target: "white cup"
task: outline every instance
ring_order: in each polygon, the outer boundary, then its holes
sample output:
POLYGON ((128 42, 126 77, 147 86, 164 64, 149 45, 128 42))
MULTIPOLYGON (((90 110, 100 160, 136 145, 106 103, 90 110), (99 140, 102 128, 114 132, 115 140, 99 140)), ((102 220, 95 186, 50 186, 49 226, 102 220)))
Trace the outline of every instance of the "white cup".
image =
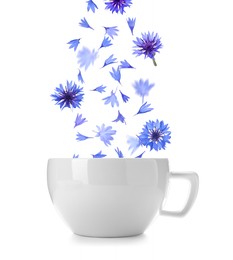
POLYGON ((199 182, 197 173, 191 172, 169 172, 169 168, 168 159, 141 158, 129 159, 124 158, 110 159, 78 159, 59 158, 48 160, 47 176, 49 192, 53 203, 60 213, 65 221, 74 233, 82 236, 101 237, 114 237, 135 236, 143 233, 156 215, 182 216, 186 214, 193 204, 197 195, 199 182), (163 202, 166 195, 168 184, 170 178, 178 178, 187 179, 190 183, 190 190, 188 198, 184 208, 180 211, 167 211, 163 210, 163 202))

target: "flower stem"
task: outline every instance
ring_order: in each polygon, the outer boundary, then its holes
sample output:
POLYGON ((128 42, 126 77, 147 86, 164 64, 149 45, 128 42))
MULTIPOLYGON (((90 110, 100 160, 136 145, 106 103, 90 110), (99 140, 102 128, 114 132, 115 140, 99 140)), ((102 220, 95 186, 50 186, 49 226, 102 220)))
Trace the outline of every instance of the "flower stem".
POLYGON ((152 59, 154 66, 157 66, 157 64, 154 57, 152 59))

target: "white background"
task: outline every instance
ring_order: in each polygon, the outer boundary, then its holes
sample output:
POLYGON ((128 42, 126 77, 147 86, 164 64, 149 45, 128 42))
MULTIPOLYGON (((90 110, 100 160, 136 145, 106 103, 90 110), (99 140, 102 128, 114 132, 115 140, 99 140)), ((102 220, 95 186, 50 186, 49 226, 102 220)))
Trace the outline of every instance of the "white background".
MULTIPOLYGON (((163 108, 163 113, 173 127, 172 134, 172 143, 163 155, 169 157, 172 170, 192 170, 198 172, 200 179, 200 187, 198 197, 192 210, 186 217, 180 219, 164 217, 157 217, 143 236, 120 239, 95 239, 79 237, 72 234, 56 213, 49 198, 46 181, 46 160, 51 157, 68 157, 73 154, 66 128, 58 125, 61 115, 52 103, 49 96, 53 88, 65 78, 70 69, 66 69, 69 52, 64 51, 64 44, 73 38, 72 33, 79 20, 79 0, 57 1, 50 0, 44 1, 13 0, 0 2, 0 120, 1 124, 0 145, 0 259, 114 259, 228 259, 232 259, 233 209, 232 135, 233 129, 232 117, 233 79, 232 75, 233 47, 232 25, 233 21, 231 0, 161 1, 143 0, 143 7, 137 12, 145 14, 145 21, 155 24, 163 39, 164 48, 159 57, 158 76, 159 94, 158 107, 163 108)), ((67 126, 69 117, 63 116, 64 122, 63 126, 67 126)), ((176 195, 174 183, 174 191, 171 187, 171 194, 176 195)))

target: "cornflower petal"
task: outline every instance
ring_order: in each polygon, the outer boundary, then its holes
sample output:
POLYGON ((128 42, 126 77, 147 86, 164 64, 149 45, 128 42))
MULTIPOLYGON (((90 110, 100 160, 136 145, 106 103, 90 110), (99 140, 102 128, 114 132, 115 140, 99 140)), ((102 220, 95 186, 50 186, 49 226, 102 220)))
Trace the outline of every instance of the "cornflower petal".
POLYGON ((94 30, 89 24, 84 16, 83 20, 82 18, 79 24, 80 26, 84 28, 88 28, 94 30))
POLYGON ((105 29, 105 33, 111 37, 113 39, 115 35, 116 37, 118 35, 118 31, 119 31, 117 28, 117 26, 112 26, 114 27, 104 27, 105 29))
POLYGON ((155 108, 150 108, 150 105, 152 104, 147 104, 147 102, 145 102, 140 108, 136 115, 139 114, 146 113, 151 111, 155 108))
POLYGON ((118 111, 118 115, 116 119, 111 122, 118 122, 119 121, 123 123, 127 123, 125 121, 125 117, 121 114, 119 110, 118 111))
POLYGON ((126 60, 122 61, 121 62, 120 68, 122 69, 127 68, 135 68, 129 64, 126 60))
POLYGON ((78 64, 79 62, 80 67, 84 67, 86 71, 88 68, 92 63, 92 66, 97 58, 98 52, 97 52, 93 49, 92 51, 87 48, 88 47, 83 47, 83 49, 79 51, 77 55, 78 59, 78 64))
POLYGON ((74 153, 73 158, 76 159, 74 158, 79 158, 79 155, 75 155, 74 153))
POLYGON ((107 47, 108 47, 112 45, 111 40, 112 39, 109 39, 108 35, 107 37, 105 36, 101 44, 100 48, 107 47))
POLYGON ((144 150, 144 152, 134 158, 142 158, 142 157, 145 152, 144 150))
POLYGON ((75 122, 74 128, 86 122, 87 122, 86 118, 82 118, 82 114, 77 114, 75 122))
POLYGON ((132 150, 131 153, 131 155, 140 147, 141 143, 140 144, 140 139, 138 137, 134 137, 130 136, 127 138, 127 142, 129 145, 128 151, 129 149, 129 151, 132 150))
POLYGON ((91 138, 93 137, 88 137, 84 135, 83 135, 78 132, 76 136, 77 136, 76 140, 79 141, 84 141, 90 138, 91 138))
POLYGON ((135 27, 136 18, 129 18, 128 17, 127 22, 133 36, 134 27, 135 27))
POLYGON ((119 150, 118 146, 115 150, 115 151, 117 154, 119 158, 124 158, 123 153, 119 150))
POLYGON ((81 41, 80 37, 79 39, 75 39, 68 42, 67 44, 71 45, 69 47, 69 49, 72 49, 73 48, 75 52, 77 48, 80 43, 80 39, 81 41))
POLYGON ((144 97, 149 95, 150 90, 156 85, 154 83, 150 84, 148 79, 144 81, 145 80, 140 79, 139 81, 135 81, 133 85, 134 88, 136 92, 136 94, 140 96, 141 98, 142 96, 142 102, 144 102, 144 97))
POLYGON ((106 86, 101 85, 101 86, 98 87, 92 90, 92 91, 96 91, 100 93, 106 92, 105 91, 106 86))
POLYGON ((87 8, 88 13, 91 9, 93 13, 95 13, 95 9, 98 9, 97 5, 91 0, 88 0, 87 3, 87 5, 88 3, 87 8))
POLYGON ((121 94, 122 98, 122 99, 126 104, 130 98, 129 96, 128 98, 128 96, 124 94, 119 90, 121 94))
POLYGON ((120 79, 121 81, 121 74, 119 66, 118 66, 116 70, 114 69, 116 68, 112 67, 112 72, 110 72, 110 76, 111 75, 113 79, 117 81, 121 84, 120 79))
POLYGON ((96 133, 96 137, 100 137, 100 139, 106 146, 111 145, 111 141, 115 139, 111 136, 116 134, 116 130, 112 130, 112 127, 110 126, 105 127, 105 124, 102 124, 102 126, 95 126, 97 127, 97 131, 93 131, 96 133))
POLYGON ((103 155, 101 150, 100 152, 99 152, 96 154, 92 155, 94 159, 95 158, 102 158, 107 156, 104 154, 103 155))
POLYGON ((115 92, 114 94, 112 90, 111 93, 111 95, 104 98, 101 100, 105 100, 104 104, 106 105, 110 103, 111 103, 111 105, 113 108, 116 104, 117 108, 119 105, 119 103, 115 94, 115 92))
POLYGON ((117 62, 117 59, 113 57, 115 56, 113 55, 114 54, 110 55, 110 57, 106 59, 102 68, 106 66, 117 62))
POLYGON ((84 82, 80 69, 78 74, 77 78, 78 76, 78 81, 82 83, 83 84, 84 82))

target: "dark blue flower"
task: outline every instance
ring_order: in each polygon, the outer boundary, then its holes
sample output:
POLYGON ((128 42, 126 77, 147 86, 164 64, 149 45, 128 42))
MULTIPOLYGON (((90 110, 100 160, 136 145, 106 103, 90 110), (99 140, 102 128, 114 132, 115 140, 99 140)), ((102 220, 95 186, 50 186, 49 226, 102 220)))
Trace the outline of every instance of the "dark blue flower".
POLYGON ((123 153, 119 150, 118 146, 115 150, 119 158, 124 158, 123 153))
POLYGON ((77 136, 76 140, 79 141, 84 141, 90 138, 91 138, 93 137, 88 137, 84 135, 83 135, 78 132, 76 136, 77 136))
POLYGON ((134 137, 130 136, 127 138, 127 142, 129 145, 128 151, 129 149, 129 151, 132 150, 131 153, 132 154, 140 147, 141 143, 140 144, 140 139, 138 137, 134 137))
POLYGON ((104 47, 108 47, 112 45, 111 40, 112 39, 108 39, 110 38, 105 36, 101 44, 100 48, 104 47))
POLYGON ((74 128, 86 122, 87 122, 86 118, 82 118, 82 114, 77 114, 75 122, 74 128))
POLYGON ((171 142, 169 141, 171 137, 170 135, 171 133, 169 130, 168 124, 165 125, 163 121, 159 121, 158 118, 156 121, 152 121, 146 122, 143 129, 139 136, 139 137, 141 144, 147 147, 149 146, 151 151, 153 149, 157 151, 166 148, 166 144, 171 142))
POLYGON ((79 158, 79 155, 75 155, 74 153, 73 158, 76 159, 74 158, 79 158))
POLYGON ((136 94, 142 97, 142 102, 144 102, 144 96, 148 96, 149 95, 149 91, 153 88, 155 84, 154 83, 150 84, 148 80, 145 81, 141 79, 139 81, 135 81, 133 85, 134 89, 135 87, 136 93, 136 94))
POLYGON ((133 41, 135 45, 134 48, 133 46, 134 50, 133 54, 137 55, 135 56, 145 55, 145 59, 146 58, 148 57, 152 59, 155 66, 157 65, 154 58, 155 54, 159 52, 159 48, 160 50, 163 46, 161 42, 161 38, 159 37, 157 33, 156 34, 148 32, 149 33, 142 33, 142 38, 138 38, 138 36, 135 41, 133 41))
POLYGON ((110 1, 105 3, 106 5, 106 9, 109 9, 112 13, 114 12, 118 13, 119 11, 122 15, 125 11, 124 8, 129 7, 131 6, 132 2, 132 0, 108 0, 110 1))
POLYGON ((103 155, 101 150, 99 153, 98 151, 98 153, 93 155, 92 153, 93 158, 102 158, 107 156, 104 154, 103 155))
POLYGON ((104 27, 105 29, 105 33, 111 37, 113 39, 115 35, 116 37, 118 35, 118 31, 119 31, 117 28, 117 26, 112 26, 114 27, 104 27))
POLYGON ((80 69, 78 74, 77 78, 78 76, 78 81, 82 83, 83 84, 84 82, 80 69))
POLYGON ((105 91, 106 86, 100 85, 102 86, 97 87, 91 91, 96 91, 100 93, 106 92, 105 91))
POLYGON ((80 39, 75 39, 70 41, 66 44, 70 44, 69 49, 73 48, 75 52, 77 48, 80 43, 80 39))
POLYGON ((135 68, 129 64, 126 60, 122 61, 121 62, 120 68, 122 69, 127 68, 135 68))
POLYGON ((128 17, 127 22, 133 36, 133 31, 135 26, 136 18, 129 18, 128 17))
POLYGON ((126 104, 130 98, 129 96, 128 98, 128 96, 124 94, 120 91, 122 98, 122 99, 126 104))
POLYGON ((56 101, 56 105, 59 105, 61 109, 65 108, 66 107, 71 108, 75 108, 78 107, 79 109, 81 104, 80 104, 83 99, 84 94, 83 93, 83 88, 77 87, 78 86, 74 83, 70 82, 67 81, 67 84, 64 88, 62 84, 60 84, 60 86, 55 89, 55 93, 50 96, 53 97, 53 100, 56 101))
POLYGON ((110 141, 114 140, 113 139, 112 135, 115 135, 116 134, 116 130, 112 130, 112 126, 109 126, 105 127, 105 124, 102 124, 102 126, 96 126, 98 130, 93 132, 97 133, 96 134, 96 137, 100 137, 100 139, 106 146, 111 145, 110 141))
POLYGON ((80 64, 80 67, 85 67, 85 70, 87 70, 87 69, 92 63, 92 66, 97 58, 98 52, 97 52, 93 49, 92 51, 85 47, 83 47, 83 49, 79 51, 77 55, 78 59, 78 63, 80 64))
POLYGON ((145 152, 144 150, 144 152, 134 158, 142 158, 142 157, 145 152))
POLYGON ((116 69, 112 67, 112 72, 110 72, 110 74, 112 77, 114 79, 120 83, 121 85, 120 79, 121 81, 121 74, 119 66, 118 66, 116 70, 114 70, 116 69))
POLYGON ((95 9, 98 9, 97 5, 91 0, 88 0, 87 3, 87 5, 88 3, 87 8, 88 13, 91 9, 93 13, 95 13, 95 9))
POLYGON ((105 66, 118 62, 116 60, 118 59, 114 58, 114 57, 113 53, 110 57, 105 60, 103 67, 105 67, 105 66))
POLYGON ((102 99, 105 100, 104 104, 107 105, 107 104, 111 103, 111 106, 114 107, 114 105, 119 106, 119 103, 115 94, 113 91, 111 91, 111 95, 105 98, 102 99))
POLYGON ((121 114, 119 110, 118 111, 118 115, 116 119, 112 121, 114 122, 118 122, 119 121, 123 123, 127 123, 125 121, 125 117, 121 114))
POLYGON ((79 24, 81 27, 88 28, 94 30, 88 23, 85 17, 82 19, 81 20, 79 24))
POLYGON ((153 109, 154 108, 150 108, 150 105, 152 104, 147 104, 147 102, 145 102, 140 108, 138 112, 136 113, 139 114, 146 113, 152 111, 153 109))

